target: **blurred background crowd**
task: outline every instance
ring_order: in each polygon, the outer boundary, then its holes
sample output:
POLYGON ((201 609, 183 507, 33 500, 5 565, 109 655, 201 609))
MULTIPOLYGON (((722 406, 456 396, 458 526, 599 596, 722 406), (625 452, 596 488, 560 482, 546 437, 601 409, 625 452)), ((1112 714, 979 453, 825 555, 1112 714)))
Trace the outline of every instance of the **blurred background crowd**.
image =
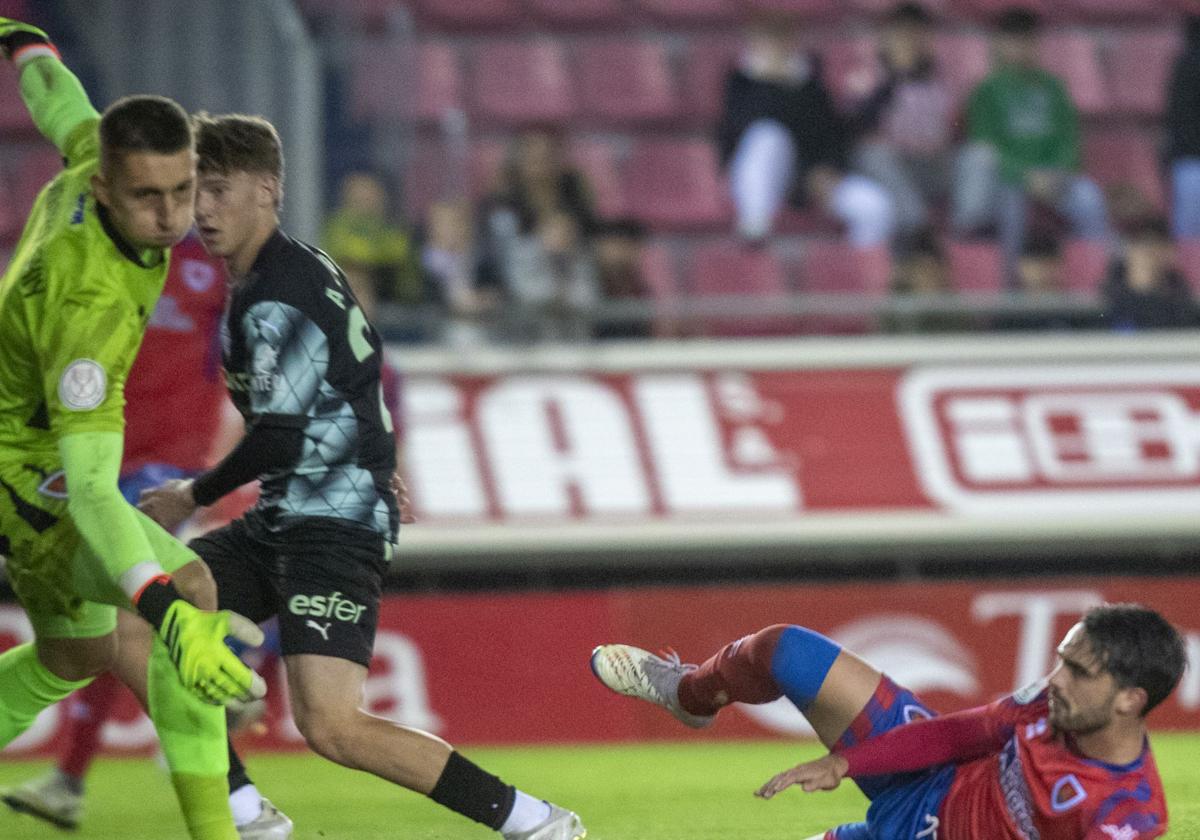
MULTIPOLYGON (((1200 288, 1200 9, 1169 0, 1040 0, 1015 6, 992 0, 854 0, 300 0, 293 8, 318 45, 323 107, 319 242, 343 268, 389 340, 467 348, 483 344, 663 337, 937 332, 987 330, 1138 330, 1200 326, 1194 295, 1200 288)), ((26 209, 58 161, 31 133, 11 79, 0 84, 0 186, 16 200, 0 202, 0 263, 16 241, 26 209)), ((44 20, 71 50, 72 3, 0 0, 0 14, 44 20)), ((92 45, 79 32, 78 53, 92 45)))

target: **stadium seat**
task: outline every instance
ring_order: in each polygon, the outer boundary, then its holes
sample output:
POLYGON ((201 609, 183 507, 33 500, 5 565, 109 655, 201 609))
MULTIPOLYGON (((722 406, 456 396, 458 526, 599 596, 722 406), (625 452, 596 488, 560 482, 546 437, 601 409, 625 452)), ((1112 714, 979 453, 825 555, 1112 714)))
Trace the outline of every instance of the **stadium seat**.
POLYGON ((888 292, 891 276, 891 259, 887 248, 862 249, 853 247, 841 240, 815 239, 805 245, 801 263, 802 291, 811 293, 840 294, 870 297, 884 297, 888 292))
POLYGON ((1194 296, 1200 297, 1200 240, 1183 240, 1177 244, 1177 263, 1190 284, 1194 296))
POLYGON ((944 71, 944 75, 958 102, 963 103, 972 90, 990 71, 990 52, 987 39, 982 35, 967 33, 938 33, 935 37, 935 52, 939 63, 944 71))
POLYGON ((0 0, 0 16, 7 17, 19 20, 30 20, 31 16, 29 6, 27 0, 0 0))
POLYGON ((985 21, 991 21, 1003 11, 1016 5, 1032 10, 1040 14, 1045 15, 1052 10, 1053 0, 1023 0, 1017 4, 1012 0, 957 0, 955 5, 976 17, 985 21))
POLYGON ((615 26, 622 23, 625 11, 620 0, 526 0, 526 5, 540 18, 557 27, 592 26, 615 26))
MULTIPOLYGON (((785 299, 790 291, 780 262, 765 248, 750 249, 729 241, 698 246, 692 254, 689 289, 692 298, 733 297, 756 299, 765 302, 785 299)), ((763 315, 750 316, 706 317, 697 319, 705 334, 731 336, 796 334, 800 329, 799 319, 792 315, 763 315)))
POLYGON ((441 27, 478 29, 493 32, 501 28, 514 25, 521 21, 524 15, 519 0, 417 0, 416 4, 422 17, 426 18, 429 22, 441 27))
POLYGON ((1160 211, 1166 209, 1166 197, 1158 161, 1158 155, 1153 137, 1134 129, 1112 129, 1092 132, 1085 135, 1083 142, 1084 169, 1105 188, 1126 184, 1135 187, 1140 194, 1160 211))
POLYGON ((574 115, 576 100, 562 44, 558 41, 543 39, 529 42, 512 42, 490 43, 480 47, 475 63, 473 79, 476 105, 480 116, 507 123, 562 122, 574 115))
POLYGON ((690 229, 711 229, 728 225, 729 213, 715 151, 709 142, 697 140, 644 141, 635 148, 625 172, 625 193, 630 213, 652 227, 671 230, 690 229))
POLYGON ((1166 3, 1159 0, 1137 0, 1133 3, 1128 0, 1061 0, 1064 12, 1071 13, 1077 17, 1112 18, 1126 19, 1162 17, 1170 11, 1166 3))
POLYGON ((1039 46, 1040 60, 1043 68, 1063 80, 1074 103, 1080 112, 1086 115, 1103 114, 1110 106, 1107 85, 1098 60, 1094 36, 1090 33, 1076 32, 1047 34, 1041 38, 1039 46))
POLYGON ((669 24, 676 25, 703 24, 737 20, 738 8, 737 0, 633 0, 635 6, 648 14, 669 24))
POLYGON ((463 108, 463 80, 455 47, 447 43, 426 42, 420 45, 417 72, 417 89, 415 107, 415 115, 422 121, 435 122, 443 118, 448 111, 463 108))
POLYGON ((412 116, 414 106, 410 87, 402 81, 413 78, 415 64, 418 79, 417 94, 419 100, 424 85, 422 64, 425 58, 425 48, 421 49, 421 56, 415 63, 410 52, 389 42, 373 40, 362 40, 351 52, 350 113, 357 119, 401 120, 412 116))
POLYGON ((1102 242, 1079 240, 1071 240, 1066 243, 1063 249, 1064 283, 1066 291, 1094 295, 1098 294, 1110 260, 1110 247, 1102 242))
POLYGON ((5 67, 5 72, 0 73, 0 134, 30 135, 36 133, 36 129, 21 98, 16 73, 5 67))
POLYGON ((482 140, 473 143, 470 150, 469 175, 469 186, 472 197, 478 199, 483 197, 496 188, 499 176, 508 152, 507 145, 500 140, 482 140))
POLYGON ((572 162, 581 171, 589 186, 594 199, 596 212, 602 218, 615 218, 625 215, 627 209, 620 176, 617 150, 611 143, 599 140, 579 140, 572 143, 570 153, 572 162))
POLYGON ((1000 293, 1004 286, 1002 265, 1000 251, 994 243, 973 241, 967 242, 950 241, 945 248, 953 285, 956 291, 962 293, 1000 293))
POLYGON ((670 119, 677 114, 677 96, 665 45, 659 40, 606 40, 582 44, 577 51, 579 63, 579 83, 583 116, 609 123, 624 123, 670 119))
MULTIPOLYGON (((849 4, 857 10, 874 15, 884 15, 896 7, 896 0, 849 0, 849 4)), ((949 12, 952 6, 960 4, 960 0, 925 0, 921 5, 931 13, 939 17, 944 16, 949 12)))
POLYGON ((693 120, 706 126, 712 126, 719 118, 723 107, 726 77, 736 63, 741 46, 740 38, 727 36, 698 36, 689 43, 684 63, 683 88, 687 113, 693 120))
POLYGON ((15 173, 15 208, 19 226, 23 224, 40 190, 63 169, 63 160, 57 151, 47 144, 25 154, 19 160, 18 168, 15 173))
POLYGON ((1172 65, 1181 48, 1179 36, 1173 30, 1158 31, 1125 33, 1118 36, 1108 51, 1109 77, 1109 88, 1114 108, 1125 113, 1144 115, 1158 115, 1165 105, 1167 84, 1172 65))
POLYGON ((656 336, 665 337, 677 335, 681 332, 678 311, 678 305, 681 299, 674 253, 668 245, 660 242, 651 242, 643 249, 640 264, 643 279, 655 307, 655 317, 652 330, 656 336))
POLYGON ((832 16, 840 11, 840 4, 835 0, 742 0, 743 6, 751 12, 783 13, 791 15, 807 17, 819 17, 832 16))

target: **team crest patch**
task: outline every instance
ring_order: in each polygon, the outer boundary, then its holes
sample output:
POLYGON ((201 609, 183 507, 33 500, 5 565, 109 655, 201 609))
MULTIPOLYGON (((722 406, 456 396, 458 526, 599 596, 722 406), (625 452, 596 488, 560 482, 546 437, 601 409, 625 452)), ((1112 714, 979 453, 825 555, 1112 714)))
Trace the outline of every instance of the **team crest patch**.
POLYGON ((1118 827, 1110 824, 1100 825, 1100 830, 1106 835, 1114 840, 1135 840, 1140 836, 1140 832, 1127 824, 1118 827))
POLYGON ((1059 779, 1053 786, 1051 796, 1051 805, 1055 812, 1062 813, 1087 799, 1087 793, 1073 773, 1059 779))
POLYGON ((106 394, 106 375, 103 367, 95 361, 88 359, 77 359, 68 365, 61 376, 58 388, 58 395, 61 403, 70 410, 79 411, 87 411, 95 408, 103 402, 106 394))

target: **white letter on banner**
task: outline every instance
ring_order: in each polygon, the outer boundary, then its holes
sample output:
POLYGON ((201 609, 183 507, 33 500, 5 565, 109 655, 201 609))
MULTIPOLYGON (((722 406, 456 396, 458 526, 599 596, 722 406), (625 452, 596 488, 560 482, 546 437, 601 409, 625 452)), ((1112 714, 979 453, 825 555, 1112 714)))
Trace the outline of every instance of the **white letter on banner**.
MULTIPOLYGON (((727 510, 783 511, 794 512, 801 506, 800 493, 791 473, 779 466, 739 470, 731 464, 714 415, 709 393, 701 376, 694 374, 643 375, 636 379, 634 392, 660 481, 666 508, 672 512, 727 510)), ((759 438, 757 450, 760 458, 763 438, 759 438)))
POLYGON ((570 487, 575 486, 586 513, 650 513, 650 499, 628 413, 618 396, 602 383, 576 376, 518 376, 502 380, 480 396, 477 416, 492 468, 497 497, 502 510, 511 515, 570 515, 571 509, 570 487))
POLYGON ((972 603, 972 614, 977 621, 987 622, 1004 615, 1017 615, 1023 617, 1013 689, 1024 687, 1044 677, 1050 670, 1051 654, 1059 640, 1054 635, 1056 619, 1059 615, 1080 616, 1089 609, 1104 602, 1102 593, 1089 590, 1065 591, 1039 593, 1029 592, 996 592, 981 594, 972 603))
POLYGON ((443 729, 444 723, 430 707, 425 667, 422 654, 418 646, 406 635, 382 629, 377 635, 373 654, 386 660, 389 667, 386 674, 373 670, 364 683, 364 707, 379 711, 400 724, 436 734, 443 729))
POLYGON ((419 513, 433 517, 457 517, 484 518, 487 513, 487 502, 477 457, 463 409, 463 397, 454 385, 441 378, 415 377, 405 383, 403 400, 406 417, 406 464, 413 501, 419 513))

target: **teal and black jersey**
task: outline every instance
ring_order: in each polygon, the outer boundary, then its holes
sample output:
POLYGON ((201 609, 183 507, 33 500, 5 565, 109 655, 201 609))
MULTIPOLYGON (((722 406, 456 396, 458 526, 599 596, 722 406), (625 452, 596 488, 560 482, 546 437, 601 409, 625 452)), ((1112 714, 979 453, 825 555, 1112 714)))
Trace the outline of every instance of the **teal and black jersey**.
POLYGON ((325 253, 276 231, 261 249, 247 277, 233 289, 222 332, 226 380, 233 401, 249 426, 259 422, 302 430, 303 442, 296 462, 261 475, 262 489, 259 503, 250 515, 274 530, 295 524, 296 517, 334 518, 376 532, 390 543, 396 537, 399 515, 389 481, 396 468, 395 441, 390 413, 384 407, 380 378, 382 342, 356 302, 340 269, 325 253))

